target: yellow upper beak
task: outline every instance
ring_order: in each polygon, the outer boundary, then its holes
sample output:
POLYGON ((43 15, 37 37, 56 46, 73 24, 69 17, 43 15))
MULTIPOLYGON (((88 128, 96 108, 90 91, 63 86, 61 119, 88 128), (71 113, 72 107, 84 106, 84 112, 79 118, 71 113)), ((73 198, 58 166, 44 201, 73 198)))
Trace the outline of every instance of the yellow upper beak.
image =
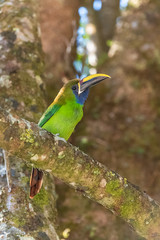
POLYGON ((94 74, 89 76, 88 76, 79 81, 78 86, 78 93, 81 94, 85 89, 97 84, 102 81, 108 78, 112 78, 108 75, 104 74, 94 74))

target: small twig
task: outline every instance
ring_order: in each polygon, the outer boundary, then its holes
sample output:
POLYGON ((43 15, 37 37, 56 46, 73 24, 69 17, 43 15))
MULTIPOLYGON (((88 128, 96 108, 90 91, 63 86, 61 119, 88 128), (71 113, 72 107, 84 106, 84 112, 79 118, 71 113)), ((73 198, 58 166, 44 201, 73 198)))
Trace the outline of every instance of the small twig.
POLYGON ((64 58, 65 60, 65 68, 68 72, 69 71, 71 67, 70 66, 70 57, 72 49, 75 44, 77 36, 77 32, 76 21, 72 21, 73 29, 73 34, 71 40, 68 42, 66 39, 66 50, 64 58))
POLYGON ((10 171, 9 160, 9 156, 7 152, 3 149, 2 151, 3 155, 4 163, 5 163, 6 177, 8 189, 8 192, 11 192, 11 182, 10 171))
POLYGON ((74 45, 76 41, 77 36, 77 32, 76 21, 72 21, 73 29, 73 33, 72 37, 70 41, 67 45, 66 52, 66 56, 69 56, 71 52, 72 48, 74 45))

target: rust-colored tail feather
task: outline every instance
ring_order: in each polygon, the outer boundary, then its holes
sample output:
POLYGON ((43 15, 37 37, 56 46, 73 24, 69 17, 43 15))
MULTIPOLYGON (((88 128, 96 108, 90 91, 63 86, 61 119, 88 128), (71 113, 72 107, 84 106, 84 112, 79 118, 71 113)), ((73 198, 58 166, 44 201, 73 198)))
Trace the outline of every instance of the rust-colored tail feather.
POLYGON ((42 185, 43 179, 43 172, 36 168, 33 168, 32 171, 30 179, 30 198, 32 199, 40 190, 42 185))

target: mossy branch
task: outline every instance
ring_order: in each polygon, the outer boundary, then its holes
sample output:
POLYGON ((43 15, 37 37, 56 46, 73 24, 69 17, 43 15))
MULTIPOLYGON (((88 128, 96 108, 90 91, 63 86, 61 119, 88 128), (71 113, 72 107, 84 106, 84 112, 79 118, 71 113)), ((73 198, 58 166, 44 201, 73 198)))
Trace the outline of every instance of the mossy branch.
POLYGON ((141 236, 147 239, 160 239, 160 205, 137 187, 132 184, 125 178, 123 178, 116 173, 106 168, 106 167, 85 154, 77 148, 66 142, 56 140, 55 136, 40 128, 35 124, 22 119, 15 118, 14 116, 0 108, 0 146, 12 154, 19 158, 23 158, 28 164, 32 164, 33 166, 52 173, 56 177, 60 179, 75 189, 79 191, 85 196, 99 203, 108 209, 112 211, 115 215, 119 216, 131 225, 136 232, 141 236))

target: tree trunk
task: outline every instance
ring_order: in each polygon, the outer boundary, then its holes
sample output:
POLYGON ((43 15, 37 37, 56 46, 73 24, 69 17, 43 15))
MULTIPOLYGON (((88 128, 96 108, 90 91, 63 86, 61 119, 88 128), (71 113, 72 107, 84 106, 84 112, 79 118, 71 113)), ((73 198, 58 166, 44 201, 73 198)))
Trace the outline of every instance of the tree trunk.
MULTIPOLYGON (((16 0, 0 1, 1 14, 0 17, 0 105, 9 112, 32 121, 38 121, 46 106, 44 99, 44 86, 42 78, 44 67, 44 57, 42 51, 40 37, 40 29, 37 22, 37 13, 38 1, 28 0, 20 1, 16 0)), ((0 238, 7 239, 17 239, 17 237, 29 237, 26 239, 31 239, 31 237, 38 239, 58 239, 55 229, 56 215, 55 201, 56 197, 53 178, 46 174, 44 178, 44 186, 40 194, 36 196, 33 200, 29 200, 29 180, 31 167, 26 165, 23 161, 12 156, 9 156, 6 152, 6 158, 9 159, 9 176, 11 184, 11 192, 8 192, 7 184, 5 176, 5 169, 2 154, 0 157, 0 167, 1 172, 0 179, 0 238)))
POLYGON ((94 11, 95 21, 98 31, 98 38, 100 49, 99 53, 99 57, 103 57, 101 55, 105 52, 107 53, 110 47, 110 42, 112 39, 113 38, 116 24, 117 17, 118 17, 120 13, 119 10, 119 0, 105 0, 107 1, 102 1, 102 9, 99 11, 94 11))

